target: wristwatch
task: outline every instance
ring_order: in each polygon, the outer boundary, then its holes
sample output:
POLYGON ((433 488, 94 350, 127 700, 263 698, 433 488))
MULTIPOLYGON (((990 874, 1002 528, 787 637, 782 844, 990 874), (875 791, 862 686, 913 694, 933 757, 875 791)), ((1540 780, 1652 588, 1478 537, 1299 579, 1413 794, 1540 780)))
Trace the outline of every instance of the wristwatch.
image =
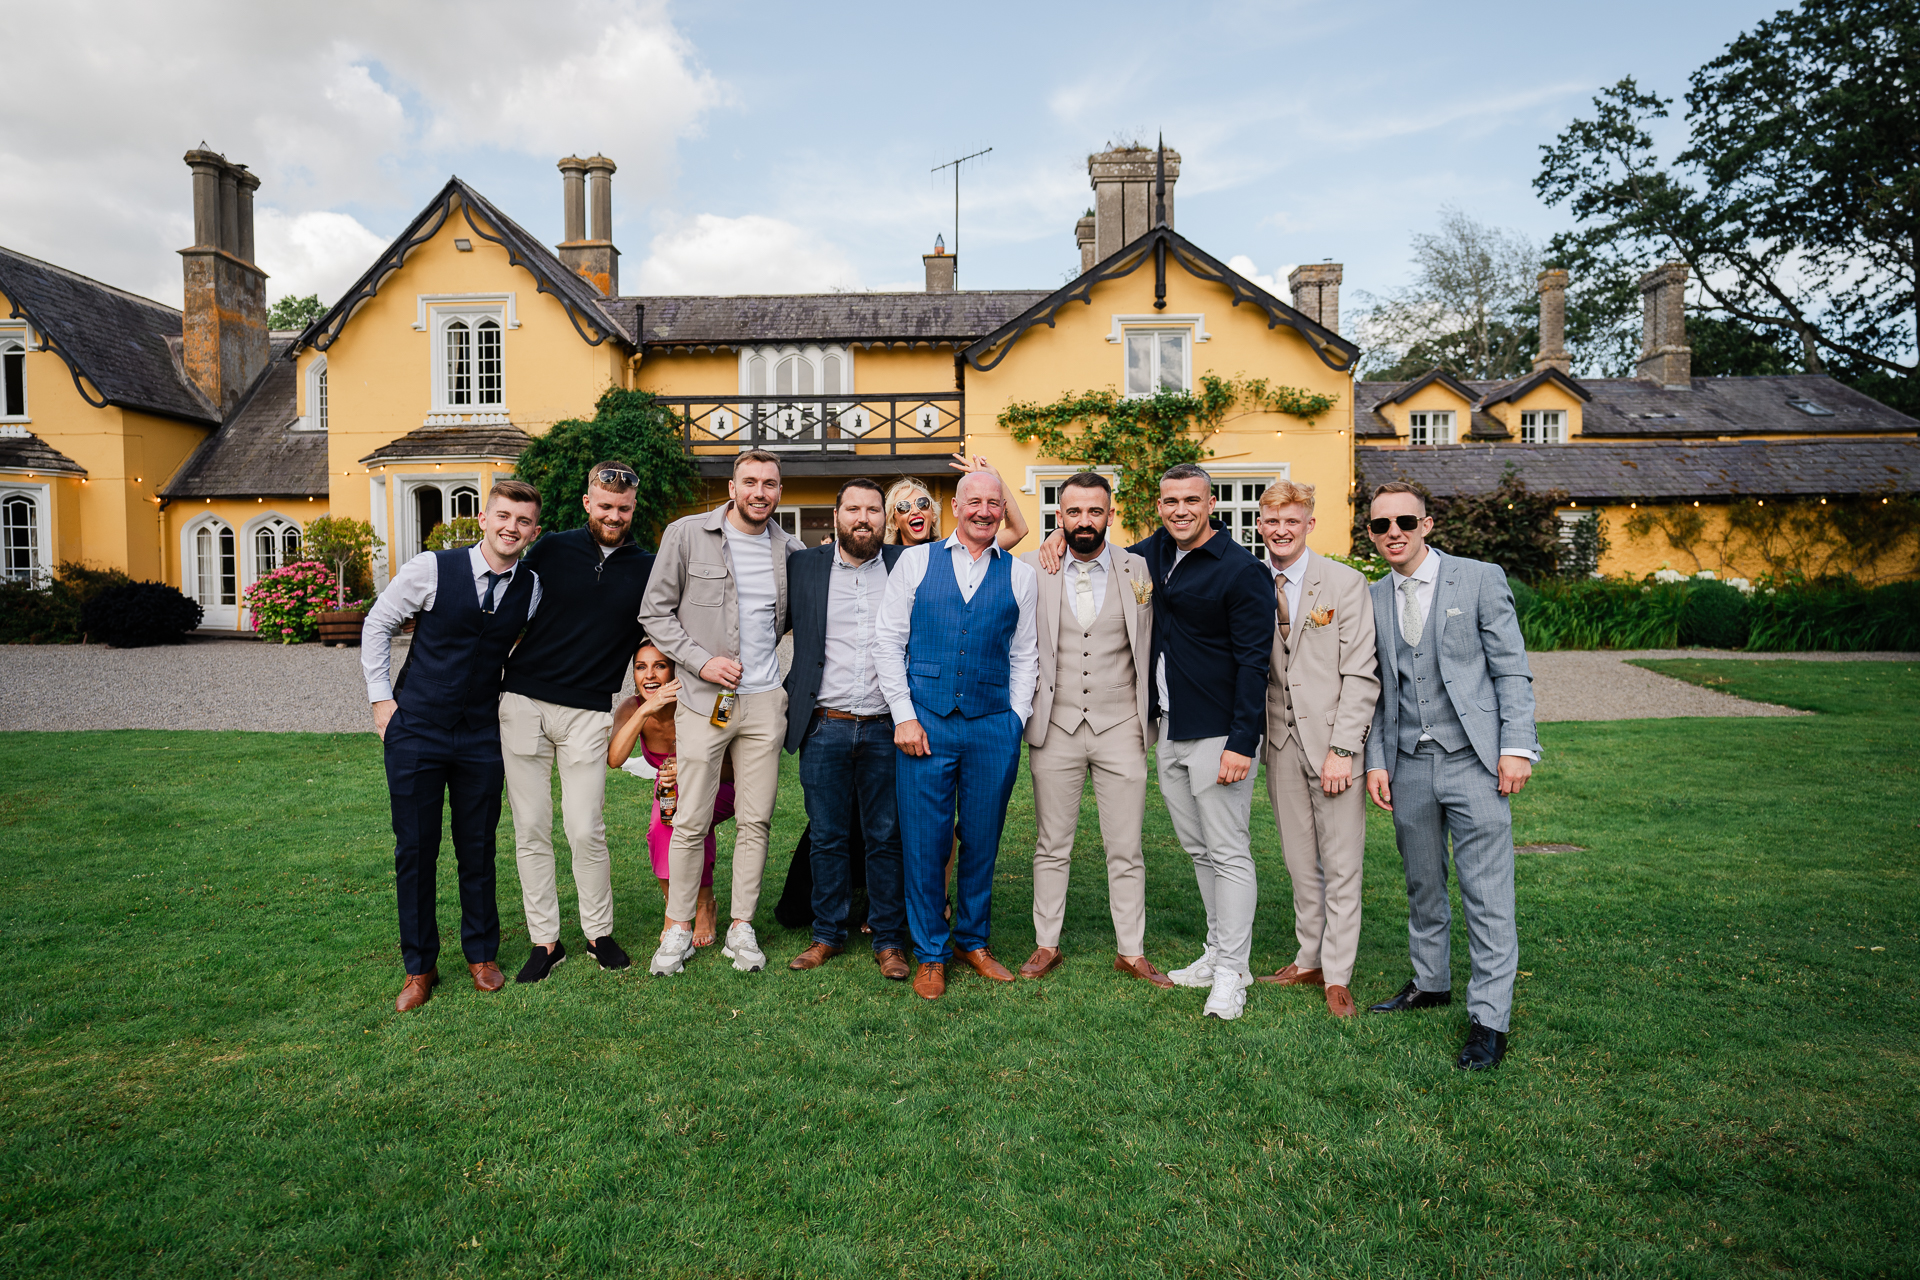
POLYGON ((1332 754, 1344 758, 1351 758, 1354 754, 1354 752, 1337 747, 1330 747, 1332 754))

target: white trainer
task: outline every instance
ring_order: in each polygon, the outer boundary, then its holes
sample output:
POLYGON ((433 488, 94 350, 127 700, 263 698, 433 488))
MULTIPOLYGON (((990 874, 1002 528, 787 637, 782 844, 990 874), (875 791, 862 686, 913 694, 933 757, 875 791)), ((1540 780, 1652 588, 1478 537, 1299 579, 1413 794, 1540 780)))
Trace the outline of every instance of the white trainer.
POLYGON ((669 976, 682 972, 686 963, 694 954, 691 929, 672 925, 663 932, 660 943, 650 962, 650 972, 657 976, 669 976))
POLYGON ((1212 984, 1214 965, 1217 955, 1214 948, 1207 946, 1200 957, 1192 964, 1184 968, 1170 971, 1167 976, 1178 986, 1194 988, 1207 988, 1212 984))
POLYGON ((764 969, 767 962, 764 954, 758 945, 755 931, 748 922, 734 922, 728 929, 725 942, 722 948, 722 955, 732 960, 734 969, 743 972, 755 972, 764 969))
POLYGON ((1251 983, 1239 980, 1247 976, 1224 969, 1216 970, 1209 995, 1203 1008, 1204 1015, 1224 1020, 1236 1020, 1243 1013, 1246 990, 1251 983))

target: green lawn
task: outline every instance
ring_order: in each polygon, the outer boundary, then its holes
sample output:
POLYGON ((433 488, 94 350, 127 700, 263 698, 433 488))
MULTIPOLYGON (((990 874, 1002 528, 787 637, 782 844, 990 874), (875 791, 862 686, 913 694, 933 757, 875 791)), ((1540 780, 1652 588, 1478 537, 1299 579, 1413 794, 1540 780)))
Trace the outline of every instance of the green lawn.
MULTIPOLYGON (((378 744, 370 737, 145 732, 0 734, 0 937, 12 976, 0 1012, 0 1273, 44 1275, 563 1275, 1065 1277, 1413 1275, 1904 1276, 1920 1268, 1920 1103, 1919 674, 1900 665, 1682 661, 1655 667, 1746 695, 1821 709, 1813 718, 1546 725, 1547 759, 1515 809, 1518 840, 1585 846, 1519 860, 1523 971, 1507 1064, 1482 1077, 1453 1070, 1465 1008, 1335 1023, 1312 992, 1255 988, 1238 1023, 1203 1020, 1200 991, 1159 992, 1110 973, 1112 939, 1097 855, 1084 856, 1069 909, 1066 969, 1043 982, 993 988, 969 975, 928 1005, 854 953, 804 976, 783 968, 806 939, 772 926, 769 909, 800 823, 797 784, 784 790, 762 933, 776 970, 740 976, 711 952, 674 980, 599 972, 581 955, 543 985, 483 997, 452 981, 422 1013, 402 1017, 378 744)), ((1358 998, 1379 999, 1407 980, 1404 892, 1389 825, 1373 815, 1358 998)), ((1190 872, 1151 796, 1149 956, 1169 968, 1196 954, 1204 926, 1190 872)), ((644 958, 660 911, 641 843, 643 782, 610 783, 621 941, 644 958)), ((997 950, 1016 963, 1030 948, 1030 793, 1016 794, 997 893, 997 950)), ((1264 895, 1254 959, 1271 969, 1291 959, 1289 889, 1264 800, 1255 808, 1264 895)), ((506 968, 525 958, 508 832, 500 868, 506 968)), ((443 925, 454 935, 451 856, 443 862, 443 925)), ((1082 849, 1098 849, 1089 808, 1082 849)))

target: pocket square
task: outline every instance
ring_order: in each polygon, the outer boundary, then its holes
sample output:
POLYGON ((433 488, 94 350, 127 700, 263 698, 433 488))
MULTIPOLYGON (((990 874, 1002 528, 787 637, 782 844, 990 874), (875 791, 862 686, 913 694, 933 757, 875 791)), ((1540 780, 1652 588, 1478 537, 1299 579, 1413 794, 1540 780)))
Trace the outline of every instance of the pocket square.
POLYGON ((1459 616, 1462 611, 1457 608, 1450 608, 1446 611, 1448 617, 1459 616))
POLYGON ((1330 624, 1334 619, 1334 607, 1326 607, 1310 611, 1307 621, 1309 626, 1314 628, 1323 627, 1330 624))

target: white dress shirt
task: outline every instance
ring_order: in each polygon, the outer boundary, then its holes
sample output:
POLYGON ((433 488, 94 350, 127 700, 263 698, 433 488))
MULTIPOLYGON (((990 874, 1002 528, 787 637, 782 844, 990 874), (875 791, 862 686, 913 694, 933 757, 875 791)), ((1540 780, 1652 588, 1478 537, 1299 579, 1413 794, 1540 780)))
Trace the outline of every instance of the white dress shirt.
POLYGON ((1031 714, 1038 674, 1037 607, 1037 572, 1029 565, 993 544, 976 559, 955 533, 942 541, 910 547, 899 557, 889 577, 876 630, 876 657, 881 688, 897 724, 918 719, 907 678, 906 656, 917 589, 931 568, 934 550, 940 550, 955 579, 964 600, 970 602, 994 556, 1005 556, 1010 560, 1012 590, 1018 609, 1018 619, 1009 648, 1009 704, 1024 725, 1031 714))
POLYGON ((1070 551, 1062 564, 1063 587, 1063 611, 1076 618, 1077 582, 1083 564, 1089 578, 1096 616, 1103 607, 1111 575, 1111 542, 1103 540, 1100 550, 1091 561, 1079 561, 1070 551))
MULTIPOLYGON (((1396 570, 1390 573, 1394 588, 1393 623, 1398 631, 1405 598, 1405 582, 1414 582, 1413 591, 1420 610, 1422 636, 1437 635, 1431 617, 1441 554, 1429 546, 1421 562, 1411 575, 1402 575, 1396 570)), ((1532 748, 1502 745, 1500 755, 1515 756, 1537 762, 1540 756, 1532 748)), ((1423 733, 1418 741, 1431 741, 1431 735, 1423 733)))
POLYGON ((1305 569, 1312 554, 1310 550, 1304 550, 1291 566, 1285 569, 1277 569, 1270 558, 1267 563, 1274 576, 1283 581, 1286 594, 1288 622, 1290 629, 1300 623, 1299 607, 1305 569))
POLYGON ((816 706, 863 716, 885 714, 889 706, 881 688, 875 656, 876 627, 889 576, 880 553, 858 566, 848 562, 841 547, 835 546, 831 562, 825 630, 824 665, 816 706))
MULTIPOLYGON (((392 637, 412 615, 433 608, 439 585, 437 552, 421 552, 404 565, 377 599, 362 628, 362 665, 370 704, 394 698, 390 677, 392 637)), ((492 571, 478 543, 468 550, 476 602, 484 603, 488 586, 486 575, 492 571)), ((520 568, 518 559, 499 577, 495 592, 495 603, 502 599, 520 568)), ((527 617, 532 617, 542 599, 538 574, 529 569, 533 582, 527 617)))

